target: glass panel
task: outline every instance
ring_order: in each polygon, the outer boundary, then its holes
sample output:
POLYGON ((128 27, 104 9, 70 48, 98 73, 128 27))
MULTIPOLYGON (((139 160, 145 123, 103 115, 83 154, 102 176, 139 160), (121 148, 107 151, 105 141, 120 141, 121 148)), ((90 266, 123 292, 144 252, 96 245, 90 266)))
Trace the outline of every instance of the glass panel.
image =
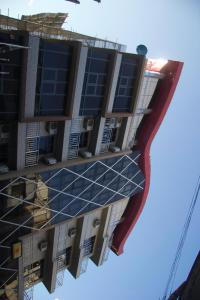
POLYGON ((64 115, 67 97, 69 81, 69 77, 72 59, 71 59, 73 47, 69 45, 67 41, 47 41, 41 39, 40 44, 39 60, 37 78, 37 90, 35 102, 35 115, 64 115), (54 95, 50 98, 49 94, 54 95), (48 94, 47 98, 44 96, 48 94))
POLYGON ((131 103, 133 92, 136 87, 136 80, 138 72, 140 72, 138 65, 139 60, 137 56, 133 55, 131 55, 123 54, 118 81, 116 90, 114 103, 113 108, 113 112, 130 112, 131 107, 131 103))

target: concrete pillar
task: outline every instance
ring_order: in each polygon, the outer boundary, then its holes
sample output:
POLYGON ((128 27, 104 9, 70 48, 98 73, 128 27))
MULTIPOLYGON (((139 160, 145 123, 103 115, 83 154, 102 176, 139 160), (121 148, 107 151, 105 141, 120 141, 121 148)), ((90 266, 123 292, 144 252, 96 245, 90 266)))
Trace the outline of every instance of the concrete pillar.
POLYGON ((18 260, 18 292, 17 290, 18 294, 18 295, 17 299, 20 300, 24 300, 24 272, 23 259, 21 256, 18 260))
POLYGON ((88 49, 87 47, 82 45, 80 49, 79 59, 79 63, 77 64, 77 68, 76 75, 74 81, 74 85, 71 102, 72 102, 71 114, 72 118, 78 117, 79 116, 79 112, 81 100, 83 83, 84 82, 85 70, 87 61, 88 49))
POLYGON ((105 113, 111 113, 113 108, 114 98, 115 100, 115 94, 117 86, 118 80, 121 64, 122 58, 122 54, 120 53, 115 53, 114 61, 113 66, 113 68, 110 77, 109 88, 106 101, 105 109, 105 113))
POLYGON ((103 117, 99 117, 99 118, 95 120, 95 125, 92 134, 91 142, 89 146, 89 151, 91 151, 93 155, 97 155, 100 154, 101 147, 103 135, 105 123, 105 118, 103 117))
POLYGON ((74 278, 76 278, 80 276, 80 272, 82 257, 81 250, 80 246, 82 241, 83 242, 84 241, 85 233, 85 228, 87 221, 86 215, 85 217, 79 218, 77 222, 77 230, 76 239, 74 245, 71 261, 71 263, 68 269, 71 274, 72 274, 74 278))
POLYGON ((39 50, 39 46, 40 38, 29 34, 28 39, 28 49, 23 51, 25 52, 23 59, 22 66, 21 90, 20 109, 20 119, 21 121, 25 119, 25 118, 34 117, 35 105, 35 98, 36 88, 37 74, 38 60, 39 50))
POLYGON ((16 145, 17 157, 16 166, 17 170, 20 170, 24 168, 25 166, 25 158, 26 140, 26 123, 19 123, 18 121, 17 134, 17 147, 16 145))
POLYGON ((55 288, 56 288, 57 270, 57 258, 56 260, 57 254, 57 250, 59 238, 59 226, 55 226, 49 233, 48 244, 48 251, 47 255, 45 259, 44 266, 44 270, 46 270, 43 275, 43 283, 49 292, 50 293, 54 292, 55 288))
POLYGON ((58 161, 66 161, 68 156, 69 140, 71 125, 71 120, 65 120, 67 121, 59 122, 58 125, 58 132, 56 136, 55 145, 55 155, 58 161))
POLYGON ((132 117, 131 116, 127 118, 123 118, 120 130, 120 133, 117 140, 116 145, 117 146, 123 151, 127 150, 128 146, 128 137, 131 124, 132 117))
POLYGON ((108 206, 103 209, 103 211, 101 219, 101 224, 98 232, 97 239, 96 244, 95 242, 95 247, 93 255, 91 256, 91 260, 98 266, 102 265, 104 262, 104 254, 108 246, 109 240, 111 236, 107 234, 107 229, 110 217, 111 211, 112 206, 108 206))

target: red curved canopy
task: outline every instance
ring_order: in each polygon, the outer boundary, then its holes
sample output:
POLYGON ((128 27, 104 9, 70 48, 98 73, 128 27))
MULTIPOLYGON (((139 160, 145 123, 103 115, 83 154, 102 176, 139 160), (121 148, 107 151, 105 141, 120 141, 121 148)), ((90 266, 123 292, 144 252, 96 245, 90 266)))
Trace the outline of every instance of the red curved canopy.
POLYGON ((128 237, 136 223, 142 211, 146 201, 149 189, 150 183, 150 147, 153 139, 157 132, 169 106, 178 83, 181 72, 183 66, 183 62, 173 61, 169 61, 165 67, 160 72, 166 75, 162 80, 159 81, 156 90, 152 99, 149 107, 153 111, 149 114, 144 116, 142 122, 139 127, 137 133, 136 140, 137 138, 137 147, 134 148, 134 150, 140 150, 141 154, 138 164, 144 173, 145 179, 145 186, 143 192, 135 195, 130 200, 127 207, 123 217, 123 222, 118 225, 115 230, 113 240, 112 246, 112 250, 118 255, 122 254, 124 245, 128 237))

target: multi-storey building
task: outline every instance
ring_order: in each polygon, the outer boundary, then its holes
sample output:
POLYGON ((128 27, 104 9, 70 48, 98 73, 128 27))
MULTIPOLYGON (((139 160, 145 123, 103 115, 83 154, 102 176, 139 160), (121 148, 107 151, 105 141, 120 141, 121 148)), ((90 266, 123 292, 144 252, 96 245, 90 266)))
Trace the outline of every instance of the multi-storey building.
POLYGON ((175 90, 183 63, 172 61, 147 60, 145 56, 125 52, 125 46, 118 44, 70 32, 25 18, 21 21, 0 16, 1 25, 0 38, 0 205, 0 299, 28 299, 32 287, 41 280, 50 293, 62 283, 64 270, 67 269, 76 278, 85 271, 89 257, 97 265, 101 265, 107 259, 110 248, 118 255, 122 253, 122 248, 144 205, 148 192, 150 176, 149 150, 151 142, 163 118, 175 90))

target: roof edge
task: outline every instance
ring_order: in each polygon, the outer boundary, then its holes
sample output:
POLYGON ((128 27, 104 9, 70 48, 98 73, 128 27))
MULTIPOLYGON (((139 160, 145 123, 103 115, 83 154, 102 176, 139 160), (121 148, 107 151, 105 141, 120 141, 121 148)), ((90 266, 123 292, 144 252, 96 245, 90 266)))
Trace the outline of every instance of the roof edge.
POLYGON ((130 200, 124 214, 124 221, 116 227, 113 238, 112 249, 117 255, 121 255, 123 252, 124 245, 128 237, 136 223, 141 213, 146 202, 150 184, 150 175, 151 171, 150 160, 150 150, 151 144, 162 122, 170 104, 179 80, 180 76, 183 66, 183 62, 173 61, 169 61, 167 65, 160 71, 165 74, 164 79, 160 80, 157 87, 153 98, 150 104, 150 107, 152 110, 151 114, 147 115, 144 117, 140 127, 139 126, 137 136, 136 138, 138 142, 137 146, 137 150, 140 150, 141 154, 139 162, 138 162, 140 167, 144 173, 145 179, 145 186, 143 192, 135 195, 130 200))

